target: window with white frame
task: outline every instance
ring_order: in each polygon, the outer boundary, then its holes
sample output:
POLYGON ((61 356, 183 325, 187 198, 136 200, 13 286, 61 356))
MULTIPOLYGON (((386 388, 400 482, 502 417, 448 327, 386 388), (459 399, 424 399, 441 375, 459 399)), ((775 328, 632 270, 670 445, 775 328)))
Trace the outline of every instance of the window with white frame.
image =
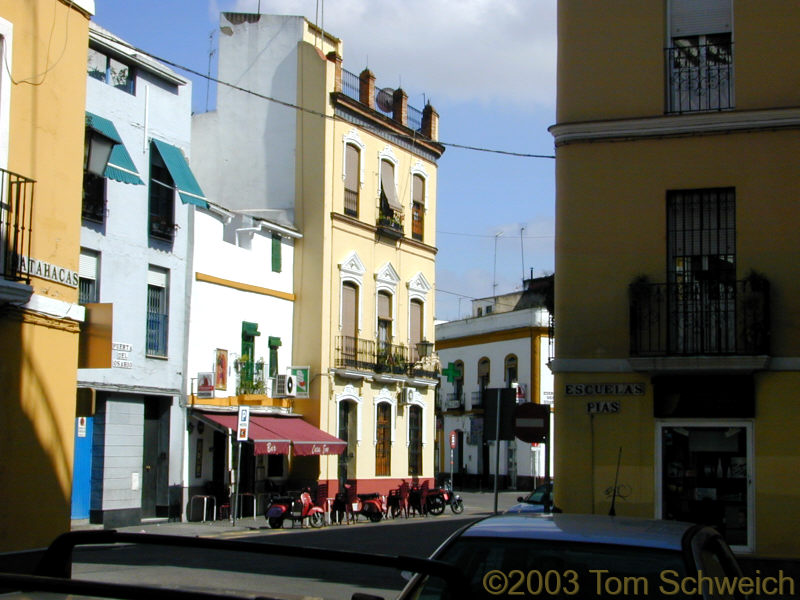
POLYGON ((99 302, 99 270, 100 254, 92 249, 81 248, 79 260, 79 303, 83 304, 99 302))
POLYGON ((150 265, 147 275, 147 309, 146 332, 146 355, 154 357, 166 357, 168 353, 168 304, 169 270, 150 265))
POLYGON ((351 143, 345 143, 344 195, 344 214, 355 217, 359 216, 360 164, 361 164, 361 151, 359 147, 351 143))
POLYGON ((423 241, 424 235, 425 199, 425 179, 419 174, 412 175, 412 238, 419 241, 423 241))

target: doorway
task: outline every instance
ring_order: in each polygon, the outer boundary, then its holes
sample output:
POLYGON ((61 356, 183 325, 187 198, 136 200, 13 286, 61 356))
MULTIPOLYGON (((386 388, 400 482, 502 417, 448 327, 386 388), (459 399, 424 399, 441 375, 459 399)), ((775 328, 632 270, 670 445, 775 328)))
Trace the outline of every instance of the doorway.
POLYGON ((658 424, 658 499, 657 516, 661 518, 703 523, 715 527, 737 551, 752 551, 754 536, 754 522, 752 474, 753 457, 752 426, 750 422, 715 422, 711 424, 701 424, 697 422, 673 422, 658 424))
POLYGON ((141 518, 167 517, 169 508, 168 495, 168 461, 169 435, 169 407, 170 399, 152 397, 144 399, 144 426, 141 503, 141 518))

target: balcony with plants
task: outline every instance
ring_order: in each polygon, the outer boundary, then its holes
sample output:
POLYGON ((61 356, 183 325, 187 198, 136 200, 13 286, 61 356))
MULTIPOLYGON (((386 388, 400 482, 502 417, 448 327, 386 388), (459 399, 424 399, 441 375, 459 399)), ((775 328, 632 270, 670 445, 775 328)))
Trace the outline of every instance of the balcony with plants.
POLYGON ((438 361, 431 353, 433 344, 424 340, 414 345, 393 344, 378 340, 357 338, 350 336, 337 336, 334 363, 335 368, 372 374, 392 375, 411 378, 437 379, 439 375, 438 361))

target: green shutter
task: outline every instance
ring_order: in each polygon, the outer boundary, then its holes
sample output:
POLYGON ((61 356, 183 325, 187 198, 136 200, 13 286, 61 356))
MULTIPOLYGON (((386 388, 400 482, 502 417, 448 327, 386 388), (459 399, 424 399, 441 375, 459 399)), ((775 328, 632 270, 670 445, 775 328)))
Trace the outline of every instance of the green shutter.
POLYGON ((282 265, 281 254, 281 236, 276 233, 272 233, 272 272, 281 272, 282 265))

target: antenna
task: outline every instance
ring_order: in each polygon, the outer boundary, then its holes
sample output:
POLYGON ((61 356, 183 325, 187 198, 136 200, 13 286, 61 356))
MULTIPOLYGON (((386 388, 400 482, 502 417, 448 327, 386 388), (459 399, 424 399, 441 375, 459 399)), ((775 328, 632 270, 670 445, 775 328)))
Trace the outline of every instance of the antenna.
POLYGON ((208 112, 209 95, 211 76, 212 58, 215 53, 213 46, 213 37, 215 30, 212 29, 209 35, 209 45, 208 68, 207 84, 206 95, 206 112, 208 112))
POLYGON ((521 259, 522 274, 523 286, 524 284, 524 252, 523 233, 525 229, 525 225, 521 225, 520 230, 521 259))
POLYGON ((503 235, 502 231, 495 234, 494 245, 494 265, 493 278, 492 295, 495 296, 496 294, 496 269, 497 247, 497 240, 503 235))
POLYGON ((609 512, 609 516, 616 516, 615 506, 615 502, 617 495, 618 478, 621 456, 622 448, 620 445, 619 450, 613 491, 611 506, 609 512))

